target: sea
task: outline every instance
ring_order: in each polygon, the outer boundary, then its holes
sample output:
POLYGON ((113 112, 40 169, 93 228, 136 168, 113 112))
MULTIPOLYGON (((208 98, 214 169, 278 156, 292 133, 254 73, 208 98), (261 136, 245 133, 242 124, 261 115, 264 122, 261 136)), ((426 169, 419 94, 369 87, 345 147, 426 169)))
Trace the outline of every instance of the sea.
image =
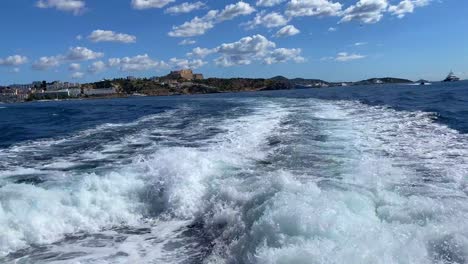
POLYGON ((383 85, 162 97, 137 97, 110 99, 37 102, 0 105, 0 263, 284 263, 429 264, 468 263, 468 81, 427 85, 383 85))

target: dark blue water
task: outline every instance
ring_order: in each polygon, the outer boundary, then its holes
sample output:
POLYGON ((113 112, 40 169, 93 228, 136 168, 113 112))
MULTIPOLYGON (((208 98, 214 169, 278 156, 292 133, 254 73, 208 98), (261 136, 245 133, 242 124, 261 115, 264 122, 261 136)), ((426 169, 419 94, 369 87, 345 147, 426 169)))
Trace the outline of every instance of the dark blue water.
POLYGON ((342 87, 323 89, 295 90, 249 93, 164 97, 114 99, 108 100, 96 100, 45 102, 38 102, 0 106, 0 147, 6 147, 12 144, 26 140, 66 135, 74 132, 106 123, 125 123, 149 114, 155 114, 187 104, 199 105, 201 110, 214 111, 222 110, 225 106, 225 99, 251 97, 317 98, 327 100, 357 100, 365 104, 374 105, 386 105, 398 110, 431 112, 436 114, 439 122, 443 123, 457 130, 461 133, 468 133, 468 81, 453 83, 437 83, 427 86, 392 85, 376 86, 342 87))
POLYGON ((435 263, 468 263, 468 82, 423 86, 391 85, 185 96, 42 102, 0 105, 0 263, 369 263, 435 263))

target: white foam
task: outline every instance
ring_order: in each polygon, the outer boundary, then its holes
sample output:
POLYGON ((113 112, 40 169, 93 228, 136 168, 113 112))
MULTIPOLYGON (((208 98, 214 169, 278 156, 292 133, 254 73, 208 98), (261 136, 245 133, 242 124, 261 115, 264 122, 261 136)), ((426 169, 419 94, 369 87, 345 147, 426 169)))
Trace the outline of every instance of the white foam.
MULTIPOLYGON (((61 172, 64 180, 37 186, 22 184, 7 184, 0 189, 1 212, 0 223, 1 232, 5 234, 0 243, 0 251, 1 255, 35 244, 51 243, 60 239, 66 234, 80 231, 94 232, 120 225, 141 226, 146 217, 160 217, 168 223, 195 218, 204 212, 204 208, 210 203, 204 199, 211 179, 223 175, 226 168, 243 165, 245 159, 255 159, 261 157, 260 145, 264 143, 269 134, 279 123, 279 119, 284 113, 268 108, 255 112, 251 115, 232 120, 223 121, 219 126, 228 132, 211 139, 212 143, 199 148, 153 146, 152 155, 142 154, 134 156, 131 164, 109 168, 99 174, 87 173, 61 172)), ((55 170, 73 165, 63 158, 47 165, 55 170)), ((141 143, 137 139, 141 137, 144 143, 146 133, 152 131, 143 131, 137 136, 124 139, 123 144, 141 143)), ((104 149, 112 149, 111 145, 104 149)), ((229 216, 224 212, 225 218, 229 216)))
POLYGON ((270 184, 269 191, 278 190, 261 211, 257 219, 239 242, 233 244, 230 258, 240 262, 267 263, 458 263, 468 259, 468 211, 467 198, 463 191, 466 179, 454 174, 466 175, 467 137, 434 122, 428 113, 398 112, 387 108, 366 106, 355 102, 327 102, 313 100, 313 118, 319 118, 320 127, 328 137, 319 151, 327 152, 327 148, 338 148, 345 153, 345 157, 335 156, 340 165, 340 178, 314 178, 313 171, 302 173, 310 173, 309 177, 281 173, 277 176, 284 179, 278 184, 270 184), (423 184, 421 178, 426 176, 441 177, 419 189, 411 187, 417 184, 423 184), (426 168, 426 173, 437 173, 425 176, 420 167, 426 168), (452 146, 447 151, 443 146, 452 146))
POLYGON ((93 150, 81 154, 91 158, 123 151, 135 144, 148 145, 131 157, 131 162, 121 165, 113 164, 98 174, 89 173, 76 175, 69 172, 61 172, 65 181, 41 186, 10 184, 0 188, 0 232, 7 234, 0 242, 2 254, 36 243, 50 243, 76 231, 101 232, 114 226, 145 227, 151 229, 147 234, 128 235, 126 241, 91 250, 75 244, 66 245, 55 250, 74 252, 85 251, 90 255, 76 259, 83 262, 144 263, 171 263, 190 262, 190 258, 198 256, 204 243, 210 253, 204 263, 455 263, 468 259, 468 237, 467 173, 468 141, 466 136, 435 122, 431 113, 397 111, 384 107, 371 107, 356 102, 289 99, 271 103, 262 99, 244 101, 252 113, 225 120, 203 119, 183 131, 178 131, 178 123, 174 123, 174 129, 149 126, 135 135, 129 135, 116 142, 107 142, 100 147, 108 153, 101 154, 93 150), (190 136, 205 132, 202 127, 206 124, 226 132, 199 141, 195 147, 186 147, 176 132, 190 136), (170 143, 148 143, 153 131, 163 134, 170 143), (200 227, 200 233, 208 242, 200 242, 186 233, 200 227), (125 252, 127 256, 108 258, 119 251, 125 252), (279 138, 279 143, 268 145, 271 138, 279 138), (170 243, 183 245, 170 249, 170 243), (188 226, 198 222, 197 228, 188 226))

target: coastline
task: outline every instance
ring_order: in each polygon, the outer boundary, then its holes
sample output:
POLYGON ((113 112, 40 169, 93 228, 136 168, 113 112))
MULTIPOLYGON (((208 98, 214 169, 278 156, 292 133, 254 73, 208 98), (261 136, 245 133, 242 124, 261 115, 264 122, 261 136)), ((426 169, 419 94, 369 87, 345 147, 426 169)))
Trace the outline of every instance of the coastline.
POLYGON ((313 89, 346 86, 369 85, 377 84, 382 85, 399 83, 404 84, 413 83, 412 81, 404 79, 387 77, 383 78, 374 78, 357 82, 342 82, 338 83, 328 82, 318 79, 305 79, 301 78, 289 79, 282 76, 277 76, 269 79, 235 78, 226 79, 220 78, 214 78, 191 80, 180 79, 174 80, 134 79, 119 79, 107 80, 82 85, 79 93, 72 95, 65 90, 56 92, 52 91, 48 94, 31 92, 28 95, 15 98, 12 94, 4 103, 10 103, 31 102, 38 101, 43 102, 69 100, 101 99, 118 98, 123 98, 135 96, 173 96, 203 94, 228 93, 281 90, 306 89, 313 89))

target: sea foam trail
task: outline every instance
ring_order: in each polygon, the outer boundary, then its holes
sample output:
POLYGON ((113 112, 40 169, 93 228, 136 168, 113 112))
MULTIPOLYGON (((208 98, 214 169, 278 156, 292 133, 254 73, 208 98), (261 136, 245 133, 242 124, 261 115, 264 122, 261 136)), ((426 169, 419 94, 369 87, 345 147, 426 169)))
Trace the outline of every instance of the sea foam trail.
MULTIPOLYGON (((0 190, 1 203, 0 225, 3 233, 0 249, 3 255, 16 250, 37 244, 49 244, 56 241, 63 244, 63 249, 50 244, 46 250, 61 250, 53 259, 60 260, 66 247, 70 250, 76 247, 60 241, 65 235, 80 232, 91 234, 121 226, 134 228, 139 226, 151 229, 143 233, 136 242, 126 244, 127 248, 138 247, 130 258, 163 259, 168 262, 187 258, 199 252, 189 252, 184 249, 165 250, 166 252, 150 252, 158 245, 143 241, 146 238, 154 236, 161 226, 167 226, 173 236, 167 235, 165 243, 176 240, 183 225, 204 213, 204 197, 210 184, 209 179, 213 177, 222 177, 224 171, 236 167, 243 167, 246 161, 259 159, 265 155, 262 146, 273 129, 277 127, 284 112, 275 105, 261 104, 249 114, 231 115, 235 118, 231 120, 198 120, 187 131, 198 132, 195 128, 199 125, 211 124, 210 130, 217 129, 225 132, 221 134, 215 134, 199 147, 185 147, 175 141, 154 144, 151 151, 146 150, 132 158, 130 163, 120 166, 116 164, 111 168, 105 167, 95 172, 54 171, 53 179, 63 179, 31 185, 7 182, 0 190), (149 252, 140 253, 145 247, 149 252)), ((144 140, 156 132, 162 132, 154 129, 142 129, 137 137, 144 140)), ((126 144, 127 139, 104 144, 126 144)), ((209 133, 201 129, 200 133, 209 133)), ((158 233, 158 239, 164 238, 158 233)), ((168 132, 167 137, 173 137, 168 132)), ((92 259, 97 256, 87 256, 92 259)))
MULTIPOLYGON (((256 190, 249 200, 256 196, 255 207, 246 202, 242 210, 245 229, 241 236, 236 230, 235 243, 228 240, 219 240, 219 244, 224 244, 216 254, 211 256, 211 263, 218 263, 222 261, 238 263, 465 263, 468 259, 468 208, 466 193, 467 149, 468 137, 435 122, 431 114, 425 113, 399 112, 385 107, 372 107, 354 102, 330 102, 313 100, 295 109, 289 118, 301 121, 292 132, 286 132, 286 141, 295 145, 293 149, 280 150, 271 156, 272 160, 289 158, 304 159, 299 165, 308 161, 312 164, 299 171, 296 162, 283 162, 276 173, 265 174, 269 180, 259 178, 250 184, 256 190), (288 166, 292 166, 294 174, 286 172, 288 166), (315 163, 319 163, 318 169, 311 170, 315 163), (222 253, 229 247, 229 254, 222 253), (443 146, 451 146, 447 151, 443 146)), ((228 226, 223 234, 227 234, 232 227, 228 226)), ((236 186, 239 191, 246 187, 236 186)), ((302 102, 293 102, 299 106, 302 102)))
MULTIPOLYGON (((34 262, 77 263, 396 263, 465 263, 468 259, 468 214, 466 177, 468 165, 468 137, 436 122, 432 113, 398 111, 385 107, 376 107, 350 101, 327 101, 312 99, 243 99, 242 106, 214 116, 197 115, 198 108, 177 111, 168 118, 156 118, 120 128, 108 128, 110 133, 122 132, 119 137, 84 152, 79 156, 110 155, 120 161, 96 167, 90 170, 64 170, 68 156, 49 159, 46 163, 53 167, 47 174, 53 180, 31 185, 12 183, 10 177, 0 190, 0 227, 7 236, 0 243, 3 254, 23 248, 4 260, 11 261, 20 258, 34 262)), ((25 175, 38 167, 20 168, 25 175)))

